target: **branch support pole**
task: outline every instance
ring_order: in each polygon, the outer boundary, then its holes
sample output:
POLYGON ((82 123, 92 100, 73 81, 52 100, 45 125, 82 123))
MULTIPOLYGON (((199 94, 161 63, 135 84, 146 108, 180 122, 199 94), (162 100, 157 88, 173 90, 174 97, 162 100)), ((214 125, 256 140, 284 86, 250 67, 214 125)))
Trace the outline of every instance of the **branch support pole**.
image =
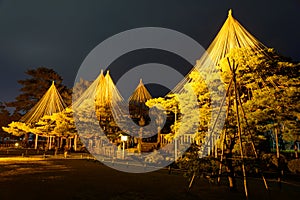
POLYGON ((231 66, 229 59, 230 58, 227 58, 229 66, 231 70, 233 79, 234 91, 235 96, 234 97, 235 99, 236 115, 237 124, 239 141, 240 151, 241 158, 242 162, 243 180, 245 193, 246 198, 248 198, 247 180, 246 175, 245 165, 244 160, 243 147, 241 134, 242 130, 240 121, 239 110, 238 93, 236 76, 236 72, 238 65, 235 65, 235 61, 233 59, 233 63, 231 66))

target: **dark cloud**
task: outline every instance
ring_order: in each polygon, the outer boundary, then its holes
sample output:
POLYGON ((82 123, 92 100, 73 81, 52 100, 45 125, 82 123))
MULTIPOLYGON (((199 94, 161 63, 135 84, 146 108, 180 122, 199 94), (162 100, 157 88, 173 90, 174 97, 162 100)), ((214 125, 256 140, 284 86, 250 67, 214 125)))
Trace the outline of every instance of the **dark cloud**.
POLYGON ((273 47, 285 56, 289 56, 296 60, 300 60, 299 48, 300 22, 299 2, 295 0, 285 1, 263 1, 259 0, 247 1, 224 1, 206 0, 202 1, 196 0, 185 1, 163 0, 142 1, 138 0, 121 0, 83 1, 67 0, 63 1, 57 0, 48 1, 18 0, 14 1, 4 0, 0 2, 0 69, 1 74, 0 83, 1 101, 12 100, 18 93, 18 87, 17 80, 25 78, 24 71, 40 66, 50 67, 62 75, 67 85, 71 87, 78 68, 85 57, 96 45, 110 36, 128 29, 145 26, 154 26, 170 28, 184 33, 192 37, 205 47, 209 45, 226 18, 228 9, 232 7, 234 16, 253 34, 262 42, 269 47, 273 47))

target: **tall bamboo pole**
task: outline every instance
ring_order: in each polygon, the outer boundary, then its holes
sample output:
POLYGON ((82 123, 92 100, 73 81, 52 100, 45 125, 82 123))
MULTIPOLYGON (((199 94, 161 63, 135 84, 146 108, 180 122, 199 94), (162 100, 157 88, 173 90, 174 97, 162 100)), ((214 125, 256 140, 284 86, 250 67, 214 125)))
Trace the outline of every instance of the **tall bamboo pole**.
POLYGON ((221 135, 223 136, 221 139, 221 143, 222 141, 221 146, 221 151, 220 162, 218 175, 217 182, 219 185, 221 180, 222 168, 223 164, 222 161, 223 163, 224 151, 224 145, 226 137, 226 130, 223 131, 225 132, 221 135))
MULTIPOLYGON (((238 98, 240 106, 242 111, 243 117, 245 121, 247 127, 249 127, 247 119, 243 106, 240 96, 239 94, 238 97, 238 98)), ((255 155, 255 158, 258 159, 258 156, 257 151, 254 144, 251 132, 248 130, 249 135, 251 140, 251 145, 255 155)), ((261 174, 266 190, 269 191, 268 185, 263 173, 261 171, 261 174)))
POLYGON ((232 72, 234 87, 235 101, 236 113, 236 117, 238 129, 239 144, 240 148, 240 152, 242 163, 243 179, 245 194, 246 198, 248 198, 247 180, 246 176, 246 172, 245 168, 244 159, 243 149, 241 133, 242 131, 241 126, 239 113, 238 98, 238 94, 236 76, 236 72, 238 65, 235 66, 234 59, 233 61, 233 65, 231 66, 229 59, 230 58, 227 58, 230 68, 232 72))
POLYGON ((175 107, 175 119, 174 126, 175 124, 174 135, 174 147, 175 161, 176 161, 178 157, 177 153, 178 149, 178 145, 177 140, 176 131, 177 117, 177 107, 175 107))
POLYGON ((281 170, 280 155, 279 145, 278 132, 278 128, 275 128, 275 134, 276 150, 276 155, 278 167, 278 176, 277 181, 280 188, 281 188, 281 172, 282 174, 281 170))

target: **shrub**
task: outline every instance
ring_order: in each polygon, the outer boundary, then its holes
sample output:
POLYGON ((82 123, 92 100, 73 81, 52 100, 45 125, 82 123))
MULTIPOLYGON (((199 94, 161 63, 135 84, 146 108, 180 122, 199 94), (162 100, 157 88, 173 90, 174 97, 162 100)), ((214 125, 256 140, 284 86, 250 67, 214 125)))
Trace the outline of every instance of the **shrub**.
POLYGON ((293 173, 300 173, 300 159, 293 159, 292 161, 291 159, 288 163, 288 166, 289 170, 293 173))

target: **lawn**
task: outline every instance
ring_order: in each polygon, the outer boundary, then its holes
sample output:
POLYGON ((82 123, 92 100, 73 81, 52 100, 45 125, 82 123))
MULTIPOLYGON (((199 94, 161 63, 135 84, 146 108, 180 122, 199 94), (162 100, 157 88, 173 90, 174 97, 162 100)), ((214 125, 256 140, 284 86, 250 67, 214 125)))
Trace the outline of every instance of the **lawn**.
MULTIPOLYGON (((0 158, 0 200, 21 199, 23 200, 46 199, 82 200, 87 199, 110 199, 114 200, 131 199, 243 199, 243 188, 239 183, 238 192, 229 192, 226 185, 220 186, 208 183, 206 180, 197 179, 193 185, 192 189, 187 193, 188 180, 179 173, 175 172, 171 174, 165 169, 154 172, 141 174, 132 174, 117 171, 106 166, 97 161, 90 159, 55 159, 38 157, 30 158, 14 157, 16 158, 0 158)), ((300 182, 284 182, 281 191, 275 181, 269 180, 269 185, 271 189, 270 194, 265 191, 262 181, 258 179, 249 178, 249 191, 250 199, 298 199, 300 195, 300 182)))

